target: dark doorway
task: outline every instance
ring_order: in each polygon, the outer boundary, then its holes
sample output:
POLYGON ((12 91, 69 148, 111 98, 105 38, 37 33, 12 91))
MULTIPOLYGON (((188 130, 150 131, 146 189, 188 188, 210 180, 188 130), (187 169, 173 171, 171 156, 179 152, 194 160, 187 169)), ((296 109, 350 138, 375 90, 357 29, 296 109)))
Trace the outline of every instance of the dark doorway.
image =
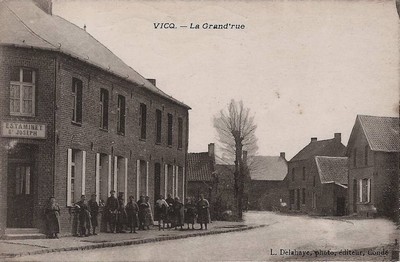
POLYGON ((7 208, 7 227, 14 228, 28 228, 33 226, 34 191, 35 172, 34 171, 34 151, 32 147, 28 145, 21 144, 10 150, 8 165, 8 175, 7 208))
POLYGON ((336 215, 339 216, 344 216, 345 214, 345 198, 343 197, 337 197, 337 210, 336 215))
POLYGON ((357 180, 354 179, 353 182, 353 212, 356 213, 357 213, 357 180))
POLYGON ((300 189, 296 189, 296 209, 299 210, 300 210, 300 189))
POLYGON ((154 201, 155 201, 160 198, 159 197, 161 193, 161 167, 160 163, 155 163, 154 170, 154 201))

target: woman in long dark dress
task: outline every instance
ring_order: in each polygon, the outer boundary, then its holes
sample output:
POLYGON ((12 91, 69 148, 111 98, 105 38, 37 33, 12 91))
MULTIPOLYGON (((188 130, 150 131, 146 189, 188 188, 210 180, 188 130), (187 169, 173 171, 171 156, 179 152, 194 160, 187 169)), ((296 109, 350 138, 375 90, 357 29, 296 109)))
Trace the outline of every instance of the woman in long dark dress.
POLYGON ((198 215, 198 219, 197 221, 200 225, 200 230, 204 229, 203 228, 203 223, 205 226, 206 231, 207 229, 207 225, 210 221, 209 204, 209 203, 204 197, 204 195, 200 195, 200 199, 197 204, 198 215))
POLYGON ((130 233, 137 233, 136 230, 136 229, 138 222, 138 216, 139 208, 137 204, 134 200, 134 197, 132 196, 129 197, 129 201, 127 204, 125 208, 127 214, 128 222, 127 224, 130 229, 130 233))
POLYGON ((45 213, 47 228, 47 234, 48 238, 58 238, 58 235, 60 231, 60 224, 59 220, 60 212, 60 208, 58 204, 56 202, 54 197, 49 197, 49 202, 45 209, 45 213))
POLYGON ((194 229, 194 225, 196 222, 196 214, 197 212, 196 207, 192 199, 190 198, 188 198, 185 204, 185 223, 187 223, 188 229, 190 229, 189 227, 190 223, 192 225, 192 229, 194 229))
POLYGON ((178 228, 176 227, 180 227, 182 229, 183 229, 184 221, 184 206, 179 197, 175 197, 175 200, 173 205, 174 215, 174 225, 176 230, 178 228))
POLYGON ((145 202, 145 197, 142 195, 137 203, 139 208, 139 214, 138 212, 139 222, 139 230, 145 230, 145 210, 147 207, 146 200, 145 202))

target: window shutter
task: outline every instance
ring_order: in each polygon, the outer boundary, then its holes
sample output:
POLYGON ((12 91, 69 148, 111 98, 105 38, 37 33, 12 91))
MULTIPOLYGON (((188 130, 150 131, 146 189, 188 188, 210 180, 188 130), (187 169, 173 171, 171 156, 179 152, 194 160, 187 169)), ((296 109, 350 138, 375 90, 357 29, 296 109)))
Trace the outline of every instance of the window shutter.
POLYGON ((71 194, 71 173, 72 155, 72 149, 68 149, 67 154, 67 206, 71 206, 72 205, 71 194))
POLYGON ((113 186, 113 190, 115 190, 118 195, 118 186, 117 188, 118 184, 118 157, 116 156, 114 156, 114 177, 113 186))
POLYGON ((140 160, 137 160, 137 170, 136 183, 136 187, 137 199, 139 199, 140 183, 140 160))
POLYGON ((99 202, 100 198, 100 154, 98 153, 96 153, 96 158, 95 181, 95 187, 96 201, 99 202))
POLYGON ((363 190, 362 187, 362 179, 360 179, 359 182, 359 202, 363 202, 362 195, 363 190))
POLYGON ((167 196, 168 192, 167 193, 168 189, 167 187, 168 185, 168 166, 169 165, 165 164, 165 169, 164 173, 165 171, 164 175, 165 173, 164 178, 164 188, 165 196, 167 196))
POLYGON ((368 179, 367 182, 367 202, 370 202, 371 200, 371 179, 368 179))
POLYGON ((85 174, 86 168, 86 151, 82 151, 82 180, 81 184, 82 190, 82 195, 85 195, 86 181, 86 172, 85 174))

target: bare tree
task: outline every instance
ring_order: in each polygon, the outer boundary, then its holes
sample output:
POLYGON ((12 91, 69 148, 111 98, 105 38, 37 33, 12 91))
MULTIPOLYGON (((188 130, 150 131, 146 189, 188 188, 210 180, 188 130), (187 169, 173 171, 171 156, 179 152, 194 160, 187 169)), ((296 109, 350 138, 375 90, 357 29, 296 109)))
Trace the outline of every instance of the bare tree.
POLYGON ((243 161, 243 152, 245 151, 248 157, 254 155, 258 149, 257 144, 257 139, 255 135, 256 126, 254 123, 254 116, 250 116, 250 108, 245 108, 242 101, 237 102, 232 99, 226 110, 221 110, 214 118, 214 126, 217 132, 220 144, 225 160, 235 164, 234 179, 234 195, 236 207, 237 218, 241 220, 243 212, 243 200, 245 189, 245 181, 249 174, 249 170, 247 166, 247 161, 243 161))

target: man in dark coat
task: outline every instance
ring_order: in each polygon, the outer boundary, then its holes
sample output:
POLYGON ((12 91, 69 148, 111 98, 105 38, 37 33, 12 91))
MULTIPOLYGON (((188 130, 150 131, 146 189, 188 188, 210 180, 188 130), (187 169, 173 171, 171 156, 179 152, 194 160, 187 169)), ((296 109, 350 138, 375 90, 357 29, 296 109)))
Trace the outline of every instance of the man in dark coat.
POLYGON ((119 205, 117 198, 115 196, 115 192, 116 191, 112 190, 110 192, 110 197, 107 199, 105 208, 107 213, 107 220, 109 227, 109 229, 111 233, 115 233, 116 231, 116 218, 119 205))
POLYGON ((91 198, 88 203, 91 219, 92 228, 93 232, 93 235, 97 235, 96 232, 96 228, 98 225, 98 218, 99 206, 96 200, 96 195, 94 194, 92 194, 91 198))
POLYGON ((88 203, 86 200, 86 196, 82 195, 80 201, 75 204, 75 207, 78 209, 80 236, 81 237, 90 235, 91 222, 89 208, 88 203))
POLYGON ((117 233, 125 233, 125 231, 123 229, 126 219, 126 214, 124 202, 124 194, 123 192, 119 192, 117 200, 118 200, 117 219, 116 223, 116 227, 117 233))

